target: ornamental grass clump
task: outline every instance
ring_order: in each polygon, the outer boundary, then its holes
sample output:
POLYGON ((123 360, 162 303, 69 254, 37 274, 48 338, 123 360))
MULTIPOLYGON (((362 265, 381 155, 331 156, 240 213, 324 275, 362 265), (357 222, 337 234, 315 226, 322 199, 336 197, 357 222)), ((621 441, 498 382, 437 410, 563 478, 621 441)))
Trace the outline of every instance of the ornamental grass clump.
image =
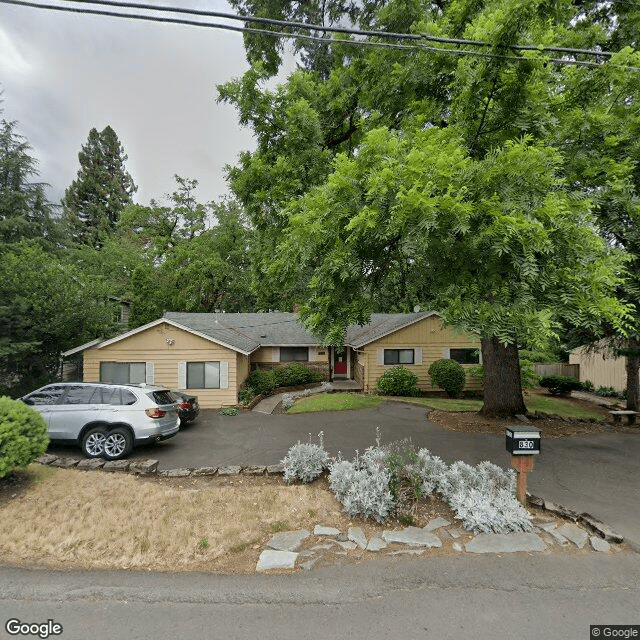
POLYGON ((284 478, 285 482, 290 483, 297 480, 307 483, 311 482, 321 475, 324 470, 328 467, 329 461, 329 454, 324 450, 323 443, 323 433, 320 431, 319 436, 320 444, 306 443, 298 443, 290 448, 282 461, 284 472, 284 478))

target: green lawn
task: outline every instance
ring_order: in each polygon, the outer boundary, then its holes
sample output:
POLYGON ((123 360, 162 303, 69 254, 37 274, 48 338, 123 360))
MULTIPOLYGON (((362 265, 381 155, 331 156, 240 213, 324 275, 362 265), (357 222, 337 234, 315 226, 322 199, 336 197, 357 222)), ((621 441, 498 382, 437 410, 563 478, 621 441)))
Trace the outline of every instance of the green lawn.
MULTIPOLYGON (((298 413, 365 409, 380 405, 386 398, 382 396, 353 394, 349 393, 335 393, 327 394, 323 393, 298 399, 288 413, 298 413)), ((539 411, 560 416, 587 419, 591 418, 602 419, 598 413, 586 410, 566 399, 549 396, 533 395, 526 400, 527 409, 531 412, 539 411)), ((404 401, 430 407, 435 409, 452 412, 477 411, 481 409, 483 401, 476 399, 463 399, 435 398, 403 398, 404 401)))
POLYGON ((356 410, 375 407, 379 405, 385 400, 380 397, 347 393, 335 393, 327 394, 323 393, 298 399, 293 407, 287 413, 321 412, 326 411, 356 410))
POLYGON ((528 398, 526 402, 527 407, 530 412, 538 411, 568 417, 587 419, 591 418, 602 419, 600 414, 582 408, 566 399, 549 396, 534 395, 528 398))

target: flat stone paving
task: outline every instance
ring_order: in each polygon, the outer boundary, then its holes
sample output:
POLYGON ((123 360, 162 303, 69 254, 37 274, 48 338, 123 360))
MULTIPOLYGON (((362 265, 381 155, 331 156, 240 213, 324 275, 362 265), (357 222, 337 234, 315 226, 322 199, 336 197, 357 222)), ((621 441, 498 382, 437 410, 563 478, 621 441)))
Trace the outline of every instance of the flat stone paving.
POLYGON ((368 539, 361 527, 349 527, 346 535, 337 528, 319 524, 315 526, 313 534, 306 530, 282 532, 275 535, 268 541, 267 548, 261 555, 256 568, 259 572, 284 568, 311 571, 324 559, 331 563, 333 558, 355 553, 358 558, 383 554, 391 556, 417 555, 429 554, 429 548, 456 554, 482 554, 567 552, 571 547, 577 547, 585 552, 614 553, 616 548, 600 536, 592 534, 579 525, 559 519, 534 519, 532 531, 505 534, 491 533, 473 533, 464 529, 459 521, 451 522, 437 517, 422 528, 412 526, 394 530, 389 529, 368 539))

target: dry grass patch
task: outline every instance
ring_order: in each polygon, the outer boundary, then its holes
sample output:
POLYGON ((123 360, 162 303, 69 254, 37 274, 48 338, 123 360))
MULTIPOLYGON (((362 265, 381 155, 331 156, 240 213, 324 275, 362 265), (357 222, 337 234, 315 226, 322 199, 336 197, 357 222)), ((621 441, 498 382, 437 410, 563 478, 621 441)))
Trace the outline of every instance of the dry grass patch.
POLYGON ((211 480, 202 479, 177 485, 123 475, 57 469, 55 473, 42 478, 21 496, 9 501, 0 511, 0 555, 7 561, 16 563, 35 562, 53 566, 122 569, 253 571, 260 552, 273 531, 313 527, 319 520, 312 520, 311 511, 323 521, 342 523, 346 520, 337 501, 319 485, 287 486, 266 478, 256 481, 237 479, 234 484, 217 484, 211 480))

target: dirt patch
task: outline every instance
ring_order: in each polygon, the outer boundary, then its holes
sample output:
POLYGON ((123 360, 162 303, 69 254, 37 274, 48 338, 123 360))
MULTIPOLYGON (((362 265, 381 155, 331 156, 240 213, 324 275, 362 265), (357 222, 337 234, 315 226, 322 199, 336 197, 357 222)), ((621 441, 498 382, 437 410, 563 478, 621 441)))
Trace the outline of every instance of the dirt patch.
MULTIPOLYGON (((640 429, 621 424, 615 424, 611 422, 611 417, 607 408, 583 399, 569 397, 565 399, 573 404, 591 412, 599 414, 600 420, 591 420, 554 416, 548 416, 544 414, 530 414, 531 426, 540 429, 544 438, 570 437, 592 433, 612 432, 631 433, 637 433, 640 429)), ((431 410, 429 414, 429 420, 447 429, 471 433, 483 433, 499 435, 504 435, 506 427, 521 423, 514 419, 501 419, 488 418, 476 412, 449 412, 438 410, 431 410)), ((527 397, 539 393, 536 389, 525 393, 525 403, 527 397)), ((545 395, 543 391, 540 395, 545 395)))
POLYGON ((23 496, 28 489, 32 479, 32 475, 25 471, 15 471, 0 479, 0 508, 12 500, 23 496))

